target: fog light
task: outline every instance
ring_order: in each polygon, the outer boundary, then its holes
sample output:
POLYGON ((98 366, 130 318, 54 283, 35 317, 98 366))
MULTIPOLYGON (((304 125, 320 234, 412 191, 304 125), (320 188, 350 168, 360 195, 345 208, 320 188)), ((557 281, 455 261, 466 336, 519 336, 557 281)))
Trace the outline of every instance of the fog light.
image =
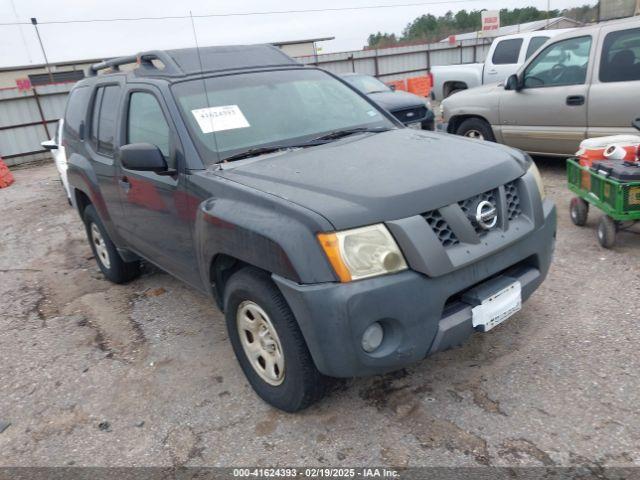
POLYGON ((381 345, 383 338, 383 329, 380 323, 376 322, 368 327, 363 334, 362 339, 362 347, 365 352, 370 353, 377 349, 381 345))

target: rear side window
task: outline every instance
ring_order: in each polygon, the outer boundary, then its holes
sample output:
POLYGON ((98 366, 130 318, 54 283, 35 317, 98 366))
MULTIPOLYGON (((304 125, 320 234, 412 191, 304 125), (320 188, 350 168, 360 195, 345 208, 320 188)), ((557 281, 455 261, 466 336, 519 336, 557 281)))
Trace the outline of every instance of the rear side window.
POLYGON ((602 50, 602 56, 600 64, 600 81, 604 83, 640 80, 640 28, 620 31, 609 33, 605 38, 602 50))
POLYGON ((87 108, 92 90, 88 87, 79 87, 72 90, 69 96, 66 109, 64 126, 65 124, 66 135, 70 138, 80 138, 80 125, 85 120, 87 112, 87 108))
POLYGON ((162 110, 156 98, 151 94, 143 92, 135 92, 130 96, 127 133, 128 143, 149 143, 157 146, 165 157, 169 158, 170 131, 162 110))
POLYGON ((500 41, 497 45, 492 58, 492 62, 494 65, 509 64, 514 64, 518 62, 519 54, 523 43, 523 39, 512 39, 500 41))
POLYGON ((114 148, 114 139, 116 127, 116 121, 120 95, 120 87, 116 85, 107 85, 109 86, 99 87, 94 98, 92 117, 90 138, 99 153, 108 156, 112 156, 114 148))
POLYGON ((527 49, 526 58, 527 59, 541 47, 550 37, 546 37, 543 36, 539 37, 535 37, 531 38, 529 45, 527 49))

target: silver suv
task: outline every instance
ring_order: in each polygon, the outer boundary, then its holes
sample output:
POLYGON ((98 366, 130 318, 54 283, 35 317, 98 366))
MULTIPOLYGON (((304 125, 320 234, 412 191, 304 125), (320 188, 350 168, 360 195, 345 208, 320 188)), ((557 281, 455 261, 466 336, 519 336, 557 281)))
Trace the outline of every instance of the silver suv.
POLYGON ((442 105, 446 131, 469 137, 495 141, 533 153, 549 155, 566 155, 575 153, 581 140, 586 138, 617 134, 634 133, 631 123, 638 115, 640 100, 640 16, 573 30, 554 38, 541 47, 521 68, 504 83, 467 90, 445 100, 442 105))

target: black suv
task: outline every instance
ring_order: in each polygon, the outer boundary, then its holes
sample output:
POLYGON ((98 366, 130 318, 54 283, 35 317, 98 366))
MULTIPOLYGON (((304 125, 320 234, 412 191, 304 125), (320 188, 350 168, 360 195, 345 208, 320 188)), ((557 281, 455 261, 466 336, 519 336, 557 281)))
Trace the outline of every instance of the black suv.
POLYGON ((555 206, 545 198, 540 175, 528 155, 506 147, 437 133, 409 129, 346 82, 318 68, 303 67, 274 47, 257 45, 149 52, 96 64, 70 94, 64 124, 72 199, 82 218, 99 267, 108 279, 120 283, 137 277, 143 258, 213 297, 224 312, 233 349, 251 385, 264 400, 281 409, 295 412, 322 397, 328 378, 375 374, 401 368, 432 353, 461 343, 475 331, 487 331, 520 309, 521 303, 539 286, 549 269, 555 236, 555 206), (132 71, 120 72, 123 64, 138 64, 132 71))

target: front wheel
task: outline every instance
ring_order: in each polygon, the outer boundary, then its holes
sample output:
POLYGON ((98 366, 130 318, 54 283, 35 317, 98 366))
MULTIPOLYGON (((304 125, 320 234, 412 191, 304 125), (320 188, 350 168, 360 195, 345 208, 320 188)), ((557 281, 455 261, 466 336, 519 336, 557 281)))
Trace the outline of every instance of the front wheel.
POLYGON ((140 275, 140 261, 129 262, 125 262, 117 251, 117 249, 109 237, 93 205, 88 205, 84 211, 84 219, 87 236, 97 263, 100 269, 107 279, 118 284, 126 283, 140 275))
POLYGON ((613 247, 615 243, 616 239, 617 229, 617 223, 610 217, 605 215, 600 218, 597 230, 597 237, 600 245, 604 248, 609 249, 613 247))
POLYGON ((236 356, 245 375, 256 393, 266 402, 283 411, 294 412, 304 409, 319 400, 324 395, 328 379, 317 370, 295 318, 286 301, 267 272, 251 267, 245 267, 232 275, 225 287, 225 315, 230 340, 236 356))
POLYGON ((483 140, 495 142, 495 138, 491 126, 485 120, 478 118, 468 118, 462 122, 456 130, 456 134, 462 136, 478 140, 483 140))

